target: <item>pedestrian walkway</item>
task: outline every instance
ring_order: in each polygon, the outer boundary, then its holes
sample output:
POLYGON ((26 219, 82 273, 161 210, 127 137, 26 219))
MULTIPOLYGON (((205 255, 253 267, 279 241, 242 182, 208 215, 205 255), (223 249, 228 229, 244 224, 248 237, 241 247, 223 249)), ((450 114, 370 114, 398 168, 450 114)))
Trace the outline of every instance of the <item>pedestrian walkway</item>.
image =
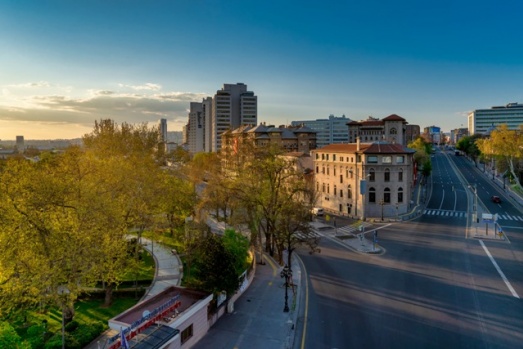
MULTIPOLYGON (((156 269, 155 276, 150 286, 146 291, 140 302, 150 298, 158 294, 167 288, 173 286, 180 286, 182 275, 182 265, 178 255, 168 248, 163 245, 156 243, 149 239, 141 237, 141 242, 142 246, 153 255, 156 265, 156 269)), ((114 336, 118 334, 118 332, 113 330, 107 330, 99 337, 84 348, 89 349, 105 349, 107 341, 114 336)))
POLYGON ((301 288, 301 269, 297 258, 292 258, 292 284, 295 286, 287 288, 289 312, 284 312, 285 298, 285 291, 284 280, 280 275, 282 268, 270 257, 264 254, 263 258, 267 264, 263 265, 257 264, 255 277, 247 290, 234 304, 234 312, 225 314, 193 348, 198 349, 264 349, 268 348, 275 349, 287 349, 292 348, 295 335, 295 326, 297 318, 299 303, 299 292, 301 288))
POLYGON ((465 211, 455 211, 445 210, 429 209, 425 209, 423 212, 424 215, 429 215, 434 216, 432 215, 440 216, 451 217, 466 218, 467 216, 467 212, 465 211))

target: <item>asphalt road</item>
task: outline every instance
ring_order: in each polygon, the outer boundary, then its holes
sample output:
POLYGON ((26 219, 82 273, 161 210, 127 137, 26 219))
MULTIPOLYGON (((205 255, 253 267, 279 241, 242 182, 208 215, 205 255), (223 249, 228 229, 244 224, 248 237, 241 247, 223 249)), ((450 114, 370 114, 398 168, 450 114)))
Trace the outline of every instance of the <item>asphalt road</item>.
MULTIPOLYGON (((296 340, 296 348, 523 348, 523 302, 511 292, 499 271, 501 271, 517 295, 523 296, 523 261, 520 237, 523 231, 519 229, 507 229, 510 242, 481 241, 466 236, 467 226, 471 219, 470 210, 474 196, 468 185, 477 183, 479 203, 494 211, 495 207, 487 205, 488 199, 496 189, 488 187, 479 176, 466 177, 471 165, 440 153, 434 155, 432 181, 426 184, 425 197, 427 208, 418 220, 385 225, 379 231, 379 242, 385 251, 382 255, 362 254, 349 250, 329 239, 321 239, 321 253, 312 255, 298 251, 306 269, 304 277, 308 276, 298 326, 301 331, 298 335, 304 341, 296 340), (457 160, 457 167, 449 162, 457 160)), ((502 203, 503 210, 515 214, 507 204, 502 203)))

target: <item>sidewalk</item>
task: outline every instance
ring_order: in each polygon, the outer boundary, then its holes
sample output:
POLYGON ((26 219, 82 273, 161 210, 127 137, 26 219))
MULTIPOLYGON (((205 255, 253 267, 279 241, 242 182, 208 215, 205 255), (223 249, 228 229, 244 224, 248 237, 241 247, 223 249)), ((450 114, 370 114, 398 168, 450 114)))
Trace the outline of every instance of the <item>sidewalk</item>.
MULTIPOLYGON (((174 255, 171 250, 160 244, 155 243, 153 244, 151 240, 141 237, 143 247, 153 255, 157 266, 155 276, 150 287, 147 290, 140 302, 156 295, 165 289, 171 286, 180 286, 182 275, 181 263, 177 255, 174 255)), ((105 344, 109 338, 111 338, 118 333, 113 330, 107 330, 102 335, 85 347, 85 349, 105 349, 105 344)))
POLYGON ((247 290, 234 304, 234 311, 224 315, 211 327, 209 331, 193 348, 198 349, 234 349, 290 349, 294 343, 296 321, 299 305, 299 293, 301 289, 301 269, 297 258, 293 255, 292 264, 294 290, 289 286, 288 291, 288 300, 289 312, 284 312, 285 296, 284 280, 280 275, 281 268, 273 259, 264 253, 263 259, 267 264, 257 264, 255 277, 247 290))

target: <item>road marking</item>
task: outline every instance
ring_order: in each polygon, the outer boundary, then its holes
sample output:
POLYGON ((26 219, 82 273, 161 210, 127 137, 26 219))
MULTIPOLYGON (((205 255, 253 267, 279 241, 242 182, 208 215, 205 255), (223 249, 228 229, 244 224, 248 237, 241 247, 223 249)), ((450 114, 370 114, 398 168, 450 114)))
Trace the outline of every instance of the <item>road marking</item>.
POLYGON ((305 349, 305 343, 307 327, 308 317, 309 290, 308 281, 308 275, 303 262, 299 257, 298 259, 302 267, 303 273, 304 271, 305 287, 305 303, 304 320, 302 336, 301 345, 301 349, 305 349))
POLYGON ((494 259, 485 245, 482 240, 479 240, 480 243, 484 250, 503 280, 514 297, 519 299, 520 298, 500 268, 494 259))

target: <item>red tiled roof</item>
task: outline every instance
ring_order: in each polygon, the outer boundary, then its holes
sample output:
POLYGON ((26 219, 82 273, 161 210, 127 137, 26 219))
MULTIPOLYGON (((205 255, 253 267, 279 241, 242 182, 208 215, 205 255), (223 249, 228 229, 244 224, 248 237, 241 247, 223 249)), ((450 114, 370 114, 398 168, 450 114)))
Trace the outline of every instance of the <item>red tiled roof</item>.
POLYGON ((381 142, 378 142, 374 143, 369 147, 363 151, 363 153, 368 154, 380 153, 381 154, 395 154, 399 153, 403 154, 407 153, 411 153, 415 152, 411 149, 403 147, 403 145, 399 144, 385 143, 381 142))
MULTIPOLYGON (((331 152, 346 153, 355 153, 357 148, 357 143, 349 143, 345 144, 330 144, 318 149, 315 150, 317 151, 331 152)), ((360 143, 360 152, 366 149, 372 145, 371 143, 360 143)))
POLYGON ((395 114, 392 114, 382 120, 385 121, 406 121, 405 119, 400 116, 399 116, 395 114))

